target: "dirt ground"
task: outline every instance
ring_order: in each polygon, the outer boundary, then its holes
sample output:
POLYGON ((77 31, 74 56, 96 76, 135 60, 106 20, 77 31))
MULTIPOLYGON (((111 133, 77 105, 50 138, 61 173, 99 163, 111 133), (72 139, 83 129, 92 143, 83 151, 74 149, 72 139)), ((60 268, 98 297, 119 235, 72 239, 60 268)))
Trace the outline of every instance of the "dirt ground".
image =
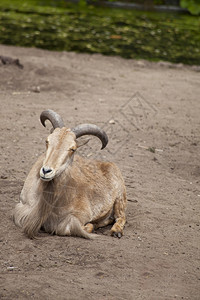
POLYGON ((34 49, 4 46, 0 45, 0 55, 19 59, 23 69, 14 64, 0 64, 0 146, 1 150, 0 161, 1 165, 0 172, 0 299, 93 299, 98 300, 179 299, 200 300, 200 295, 200 156, 200 72, 200 68, 164 63, 151 63, 143 61, 125 60, 121 58, 61 52, 52 52, 34 49), (68 127, 84 123, 94 123, 103 128, 108 133, 109 141, 108 147, 101 151, 99 141, 95 138, 79 152, 84 156, 112 161, 118 164, 125 179, 128 197, 127 222, 124 235, 120 240, 109 235, 110 227, 98 230, 99 239, 90 241, 73 237, 59 237, 41 233, 38 239, 30 240, 13 224, 11 216, 26 177, 33 163, 45 148, 45 137, 49 134, 50 125, 46 130, 39 122, 40 112, 49 107, 61 114, 68 127))

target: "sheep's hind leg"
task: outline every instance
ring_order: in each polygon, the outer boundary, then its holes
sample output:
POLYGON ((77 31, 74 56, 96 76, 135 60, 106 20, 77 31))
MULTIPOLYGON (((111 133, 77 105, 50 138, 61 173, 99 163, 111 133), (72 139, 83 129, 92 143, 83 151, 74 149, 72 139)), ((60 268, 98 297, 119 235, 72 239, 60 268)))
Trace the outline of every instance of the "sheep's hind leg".
POLYGON ((102 220, 99 222, 94 224, 94 228, 96 229, 107 226, 108 225, 113 224, 114 220, 114 218, 112 217, 108 217, 110 218, 107 218, 103 220, 102 220))
POLYGON ((115 237, 121 238, 123 234, 123 229, 125 225, 126 221, 125 211, 126 207, 126 202, 127 202, 125 193, 124 196, 122 199, 118 199, 115 201, 114 208, 114 212, 115 224, 112 226, 111 231, 111 235, 113 235, 115 237))

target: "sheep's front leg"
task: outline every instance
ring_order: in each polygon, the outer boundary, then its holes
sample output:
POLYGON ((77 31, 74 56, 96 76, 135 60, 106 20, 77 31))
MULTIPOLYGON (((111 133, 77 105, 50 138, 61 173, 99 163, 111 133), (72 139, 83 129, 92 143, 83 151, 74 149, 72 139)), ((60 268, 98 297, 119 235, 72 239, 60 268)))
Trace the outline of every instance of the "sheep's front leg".
POLYGON ((125 225, 126 221, 125 211, 126 207, 126 195, 123 195, 125 196, 121 199, 117 199, 115 202, 114 207, 114 212, 115 224, 112 226, 111 231, 111 235, 113 235, 115 237, 121 238, 123 234, 123 229, 125 225))
POLYGON ((88 223, 84 226, 83 227, 83 228, 86 232, 91 233, 92 233, 94 229, 94 225, 92 223, 88 223))
POLYGON ((93 238, 93 235, 89 233, 94 229, 90 229, 89 226, 90 224, 83 226, 78 218, 73 215, 69 215, 67 216, 66 216, 65 220, 60 223, 57 227, 55 231, 56 234, 59 235, 76 236, 83 237, 89 239, 93 238))
POLYGON ((108 225, 113 224, 114 220, 114 218, 110 217, 109 217, 105 219, 93 224, 92 223, 88 223, 83 227, 85 231, 86 230, 88 233, 92 233, 94 230, 95 228, 95 230, 99 228, 104 227, 108 225))

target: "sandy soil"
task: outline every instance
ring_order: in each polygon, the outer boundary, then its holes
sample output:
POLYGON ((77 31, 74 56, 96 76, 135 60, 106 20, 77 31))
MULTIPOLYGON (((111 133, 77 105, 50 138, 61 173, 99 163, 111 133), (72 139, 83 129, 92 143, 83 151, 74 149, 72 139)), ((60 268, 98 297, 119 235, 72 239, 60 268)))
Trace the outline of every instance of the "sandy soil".
POLYGON ((0 146, 1 150, 0 161, 0 217, 1 221, 0 248, 0 299, 93 299, 97 300, 146 299, 183 299, 196 300, 200 299, 200 224, 199 216, 200 202, 200 120, 199 116, 200 106, 200 69, 161 63, 151 63, 97 55, 52 52, 35 49, 1 46, 0 54, 19 59, 24 68, 12 64, 0 65, 0 146), (13 208, 18 201, 21 188, 30 168, 39 155, 45 148, 44 142, 50 128, 44 129, 39 121, 40 112, 48 107, 60 113, 69 127, 86 122, 94 123, 104 128, 109 136, 109 145, 105 150, 99 151, 100 143, 95 138, 81 150, 82 155, 113 161, 121 168, 126 183, 128 197, 127 222, 124 236, 121 240, 109 236, 109 227, 98 231, 99 239, 91 241, 79 238, 51 236, 43 233, 35 240, 28 239, 13 223, 11 217, 13 208))

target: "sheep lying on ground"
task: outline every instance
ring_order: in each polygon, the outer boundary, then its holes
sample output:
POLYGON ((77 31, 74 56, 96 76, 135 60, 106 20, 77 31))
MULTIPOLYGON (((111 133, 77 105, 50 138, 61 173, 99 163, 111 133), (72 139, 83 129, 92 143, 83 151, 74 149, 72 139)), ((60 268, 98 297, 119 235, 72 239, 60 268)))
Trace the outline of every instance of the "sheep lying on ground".
POLYGON ((33 166, 26 180, 20 196, 20 201, 16 206, 14 213, 14 220, 15 224, 21 227, 28 237, 33 238, 41 228, 45 231, 52 234, 92 238, 94 229, 105 226, 109 224, 113 224, 111 231, 112 235, 120 238, 123 234, 123 230, 126 220, 125 216, 126 202, 126 191, 123 179, 120 171, 114 163, 86 159, 74 154, 80 145, 78 138, 84 135, 93 135, 98 137, 102 143, 102 149, 107 145, 108 139, 105 132, 95 125, 89 124, 80 125, 72 129, 66 128, 60 116, 51 110, 48 110, 41 113, 40 120, 45 127, 45 121, 48 120, 52 123, 54 130, 46 139, 46 153, 40 156, 36 163, 33 166))

